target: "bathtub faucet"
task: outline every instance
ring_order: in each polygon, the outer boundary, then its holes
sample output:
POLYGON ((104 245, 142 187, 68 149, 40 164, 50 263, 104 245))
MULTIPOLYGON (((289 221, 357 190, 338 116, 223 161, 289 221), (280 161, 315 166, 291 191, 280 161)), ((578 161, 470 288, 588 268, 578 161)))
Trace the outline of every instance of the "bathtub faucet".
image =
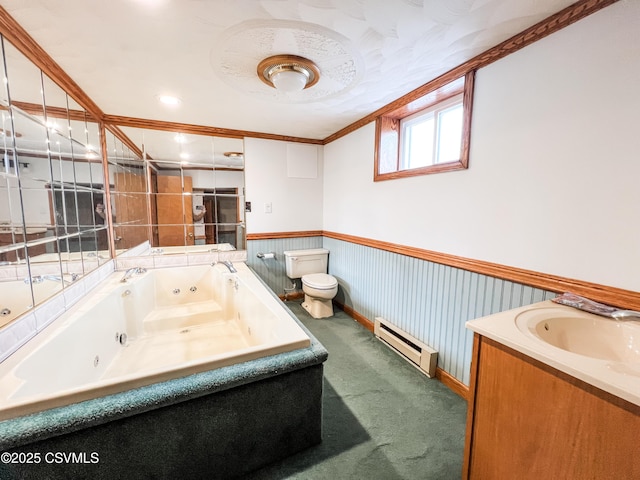
POLYGON ((146 272, 146 269, 142 267, 135 267, 127 269, 125 273, 121 279, 120 282, 125 283, 128 279, 134 275, 138 275, 146 272))
POLYGON ((28 277, 24 279, 24 284, 39 284, 47 280, 55 282, 61 282, 64 284, 70 284, 78 279, 79 275, 75 273, 70 274, 70 280, 64 277, 64 275, 50 275, 52 274, 45 275, 41 275, 32 277, 28 277))
POLYGON ((68 275, 70 275, 70 279, 66 279, 64 275, 44 275, 42 276, 44 280, 48 280, 56 282, 60 282, 68 284, 70 284, 76 281, 77 280, 79 275, 75 273, 72 273, 68 275))
POLYGON ((229 269, 230 273, 237 273, 237 271, 231 262, 227 260, 223 260, 225 261, 214 262, 212 265, 212 266, 218 264, 216 263, 220 263, 224 265, 229 269))

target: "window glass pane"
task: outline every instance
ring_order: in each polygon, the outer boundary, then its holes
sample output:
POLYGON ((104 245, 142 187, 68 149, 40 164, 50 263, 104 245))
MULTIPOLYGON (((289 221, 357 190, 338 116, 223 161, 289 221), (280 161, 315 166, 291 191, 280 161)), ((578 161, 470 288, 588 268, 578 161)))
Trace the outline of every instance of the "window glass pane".
POLYGON ((429 115, 407 125, 404 131, 403 159, 402 166, 403 169, 409 169, 427 166, 433 163, 433 148, 435 120, 433 115, 429 115))
POLYGON ((459 160, 461 155, 462 126, 463 122, 463 105, 459 104, 439 113, 438 118, 439 123, 438 130, 438 148, 437 163, 445 163, 459 160))

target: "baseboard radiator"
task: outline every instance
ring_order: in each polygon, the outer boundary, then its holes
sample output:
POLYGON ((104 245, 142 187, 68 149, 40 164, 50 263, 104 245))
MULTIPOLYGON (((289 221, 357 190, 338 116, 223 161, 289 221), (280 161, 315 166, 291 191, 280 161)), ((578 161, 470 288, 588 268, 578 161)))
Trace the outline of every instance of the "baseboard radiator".
POLYGON ((437 351, 397 327, 381 317, 375 317, 374 333, 378 338, 400 354, 430 378, 434 378, 437 364, 437 351))

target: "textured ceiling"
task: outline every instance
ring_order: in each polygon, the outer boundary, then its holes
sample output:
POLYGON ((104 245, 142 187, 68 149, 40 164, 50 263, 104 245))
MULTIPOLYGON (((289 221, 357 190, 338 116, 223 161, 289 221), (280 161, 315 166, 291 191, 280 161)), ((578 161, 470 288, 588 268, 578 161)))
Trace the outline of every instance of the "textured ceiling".
POLYGON ((220 0, 0 0, 2 5, 107 114, 111 114, 318 139, 322 139, 567 6, 575 0, 220 0), (322 77, 316 86, 287 98, 267 86, 254 74, 258 62, 267 56, 286 53, 306 56, 320 66, 322 77), (157 96, 168 92, 179 97, 183 103, 171 109, 158 104, 157 96))

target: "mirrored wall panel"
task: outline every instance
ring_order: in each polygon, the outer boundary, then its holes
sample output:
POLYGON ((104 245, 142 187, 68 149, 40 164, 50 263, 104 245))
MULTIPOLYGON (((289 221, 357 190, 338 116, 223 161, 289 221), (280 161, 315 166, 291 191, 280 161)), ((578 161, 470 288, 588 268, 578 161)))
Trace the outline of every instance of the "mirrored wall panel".
POLYGON ((242 139, 217 137, 147 129, 121 127, 122 132, 139 148, 138 154, 129 149, 111 133, 107 133, 109 173, 111 188, 111 202, 116 250, 119 254, 148 240, 150 254, 190 253, 245 249, 244 155, 242 139))
POLYGON ((94 215, 94 205, 106 197, 101 153, 99 125, 62 89, 6 40, 0 37, 2 49, 1 68, 4 80, 0 89, 0 155, 0 283, 0 328, 65 288, 110 258, 108 250, 107 226, 94 215))

